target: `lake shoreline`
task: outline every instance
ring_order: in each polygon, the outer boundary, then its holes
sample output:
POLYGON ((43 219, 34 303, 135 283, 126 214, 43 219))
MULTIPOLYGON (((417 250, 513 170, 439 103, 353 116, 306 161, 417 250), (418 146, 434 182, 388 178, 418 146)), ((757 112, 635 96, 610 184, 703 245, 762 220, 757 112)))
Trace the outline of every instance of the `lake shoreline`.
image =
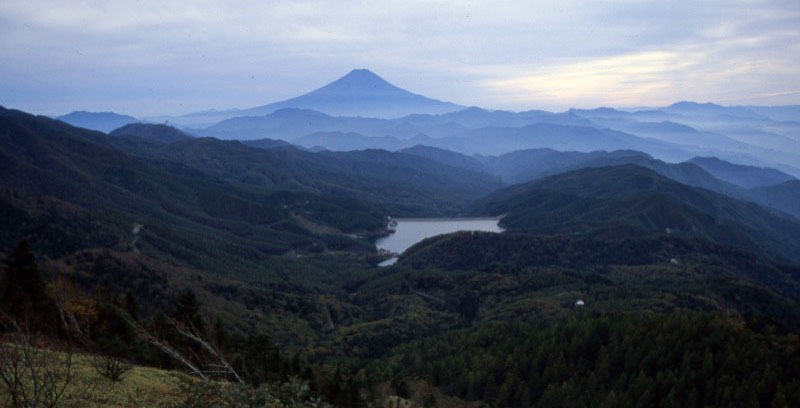
POLYGON ((414 217, 409 217, 407 218, 391 218, 391 220, 396 221, 407 221, 430 222, 457 221, 497 221, 499 222, 502 217, 438 217, 434 218, 414 217))
POLYGON ((505 231, 499 224, 501 217, 462 217, 444 218, 389 218, 392 234, 375 240, 375 245, 380 252, 392 254, 392 256, 380 262, 377 266, 388 266, 394 264, 404 251, 418 242, 431 237, 461 231, 483 231, 499 233, 505 231))

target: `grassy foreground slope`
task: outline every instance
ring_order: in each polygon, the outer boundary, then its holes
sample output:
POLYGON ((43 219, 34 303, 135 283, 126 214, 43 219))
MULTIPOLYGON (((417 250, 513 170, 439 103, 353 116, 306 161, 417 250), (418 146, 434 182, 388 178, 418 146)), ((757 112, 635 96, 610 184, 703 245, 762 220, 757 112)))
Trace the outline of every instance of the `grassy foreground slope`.
MULTIPOLYGON (((121 381, 112 381, 99 374, 90 362, 90 356, 83 354, 72 354, 71 380, 66 385, 65 391, 58 403, 58 407, 82 407, 111 408, 158 407, 179 406, 185 396, 182 389, 184 383, 195 381, 182 372, 134 365, 121 381)), ((12 406, 8 390, 4 384, 0 383, 0 406, 12 406)), ((52 361, 64 361, 69 356, 62 352, 46 351, 52 361)))

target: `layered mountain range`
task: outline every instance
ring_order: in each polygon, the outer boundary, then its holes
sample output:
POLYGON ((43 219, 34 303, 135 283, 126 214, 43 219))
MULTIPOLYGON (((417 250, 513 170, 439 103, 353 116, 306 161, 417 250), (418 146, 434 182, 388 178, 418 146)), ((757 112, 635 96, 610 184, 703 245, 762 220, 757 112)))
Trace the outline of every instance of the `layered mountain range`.
MULTIPOLYGON (((566 219, 566 210, 577 219, 541 230, 548 233, 568 233, 607 230, 622 234, 662 234, 669 228, 712 241, 739 246, 787 261, 800 251, 790 245, 797 231, 791 229, 800 214, 798 179, 776 169, 735 164, 715 158, 698 157, 679 163, 669 163, 637 150, 560 151, 544 148, 519 150, 499 155, 466 155, 432 146, 418 145, 393 152, 377 149, 311 152, 279 140, 226 141, 207 137, 194 137, 170 126, 138 123, 123 126, 106 135, 4 109, 8 138, 5 149, 5 187, 28 194, 41 194, 92 211, 136 214, 140 207, 148 216, 188 218, 197 223, 197 215, 254 221, 270 213, 266 227, 278 223, 283 232, 289 224, 294 237, 326 231, 380 233, 383 217, 456 215, 471 212, 493 215, 505 214, 504 222, 510 227, 532 216, 541 205, 559 213, 558 218, 543 212, 544 220, 566 219), (557 194, 548 199, 551 190, 524 186, 577 170, 615 168, 616 172, 586 172, 582 179, 554 179, 554 185, 585 184, 584 179, 601 186, 581 195, 557 194), (360 221, 349 226, 337 209, 341 200, 355 200, 363 205, 363 215, 347 216, 360 221), (655 188, 666 184, 683 200, 706 203, 699 208, 687 207, 655 188), (636 174, 645 170, 673 183, 618 184, 619 180, 644 180, 653 176, 636 174), (621 198, 636 190, 643 185, 642 195, 623 202, 603 202, 603 197, 621 198), (302 196, 319 209, 309 212, 293 207, 302 196), (638 214, 621 210, 632 206, 655 212, 638 214), (533 188, 529 199, 521 200, 515 192, 533 188), (186 183, 194 172, 209 181, 186 183), (290 197, 276 213, 268 206, 290 197), (475 209, 476 200, 487 200, 480 211, 475 209), (668 214, 675 214, 679 219, 661 219, 668 214), (145 180, 164 180, 157 185, 145 180), (514 184, 506 193, 501 187, 514 184)), ((600 140, 616 131, 580 132, 581 127, 565 127, 584 140, 600 140)), ((288 235, 276 248, 299 248, 288 235)), ((539 124, 520 128, 562 129, 563 125, 539 124)))
POLYGON ((59 389, 79 404, 142 406, 237 406, 243 404, 350 407, 800 406, 800 106, 732 106, 684 101, 660 107, 509 111, 462 106, 405 90, 366 69, 356 69, 330 83, 290 99, 176 116, 136 117, 110 112, 75 112, 52 119, 0 106, 0 368, 6 385, 0 384, 0 406, 13 405, 15 390, 38 386, 36 379, 66 373, 73 385, 59 389), (90 389, 98 397, 82 398, 78 388, 90 389), (62 361, 74 369, 47 371, 62 361), (152 390, 163 394, 156 401, 143 396, 152 390))
MULTIPOLYGON (((696 157, 713 157, 739 164, 775 168, 796 177, 800 174, 800 118, 792 115, 800 110, 792 107, 729 107, 708 103, 682 102, 659 108, 621 110, 609 108, 573 109, 560 113, 535 110, 520 112, 489 110, 443 102, 403 90, 366 69, 358 69, 310 93, 293 98, 252 108, 201 112, 175 117, 158 117, 144 120, 176 126, 191 135, 240 140, 280 140, 309 149, 342 151, 368 149, 400 150, 417 145, 432 146, 465 154, 499 155, 522 149, 547 148, 563 151, 636 150, 668 162, 680 162, 696 157)), ((59 118, 74 125, 107 132, 137 120, 131 117, 109 113, 74 112, 59 118)))
MULTIPOLYGON (((329 384, 345 384, 353 398, 337 406, 355 406, 370 394, 397 403, 396 394, 426 396, 426 403, 444 406, 562 406, 555 394, 577 395, 615 407, 623 400, 650 403, 673 395, 674 405, 749 405, 789 405, 771 395, 798 402, 796 341, 800 320, 800 190, 797 127, 791 107, 731 107, 683 102, 659 109, 506 112, 456 106, 408 93, 365 71, 355 71, 337 82, 298 98, 250 109, 145 120, 104 113, 67 115, 59 120, 0 107, 0 251, 6 255, 27 248, 49 282, 67 281, 90 300, 109 305, 110 319, 124 326, 123 314, 135 313, 143 326, 155 328, 176 310, 192 309, 197 322, 213 316, 215 343, 228 345, 225 354, 243 353, 236 366, 252 360, 270 369, 290 366, 335 402, 344 394, 329 384), (432 236, 406 249, 393 266, 379 267, 391 254, 376 248, 376 240, 393 232, 395 217, 498 217, 503 233, 465 231, 432 236), (274 343, 278 354, 295 353, 291 363, 272 364, 243 352, 237 344, 261 350, 274 343), (664 388, 649 402, 641 398, 647 381, 664 388), (731 376, 734 365, 748 374, 731 376)), ((117 356, 174 369, 128 334, 113 338, 117 356)))

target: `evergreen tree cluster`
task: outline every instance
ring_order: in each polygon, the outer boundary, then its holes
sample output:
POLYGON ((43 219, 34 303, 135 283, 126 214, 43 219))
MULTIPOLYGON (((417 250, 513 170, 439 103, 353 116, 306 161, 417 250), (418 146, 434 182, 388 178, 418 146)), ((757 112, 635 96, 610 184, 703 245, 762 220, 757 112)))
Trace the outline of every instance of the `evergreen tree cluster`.
POLYGON ((475 331, 459 330, 400 348, 391 361, 391 371, 395 377, 420 376, 446 392, 467 400, 488 402, 497 407, 560 407, 617 406, 690 407, 713 406, 800 406, 800 342, 797 335, 754 331, 739 321, 715 314, 683 312, 670 315, 623 315, 593 316, 588 314, 564 319, 557 322, 532 325, 508 323, 488 324, 475 331))
POLYGON ((2 274, 0 278, 0 310, 4 321, 14 321, 27 329, 40 330, 51 330, 58 327, 58 318, 54 302, 47 292, 47 284, 40 271, 34 255, 29 248, 27 241, 22 241, 16 247, 4 260, 2 274))

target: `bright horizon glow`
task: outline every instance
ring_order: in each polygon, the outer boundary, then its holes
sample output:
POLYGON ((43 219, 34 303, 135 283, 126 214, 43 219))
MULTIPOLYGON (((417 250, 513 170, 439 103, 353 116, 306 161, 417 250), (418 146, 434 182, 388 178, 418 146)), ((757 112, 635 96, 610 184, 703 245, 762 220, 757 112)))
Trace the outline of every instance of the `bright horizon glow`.
POLYGON ((683 100, 731 105, 748 104, 771 105, 800 104, 800 5, 797 1, 740 1, 706 2, 617 1, 600 5, 576 0, 532 3, 509 1, 474 4, 456 1, 416 2, 291 1, 226 3, 204 0, 189 2, 148 0, 125 2, 6 0, 0 7, 0 105, 53 116, 75 110, 112 111, 140 117, 181 114, 211 109, 248 108, 298 96, 334 80, 355 68, 367 68, 401 88, 436 99, 493 109, 562 111, 569 108, 662 106, 683 100))

